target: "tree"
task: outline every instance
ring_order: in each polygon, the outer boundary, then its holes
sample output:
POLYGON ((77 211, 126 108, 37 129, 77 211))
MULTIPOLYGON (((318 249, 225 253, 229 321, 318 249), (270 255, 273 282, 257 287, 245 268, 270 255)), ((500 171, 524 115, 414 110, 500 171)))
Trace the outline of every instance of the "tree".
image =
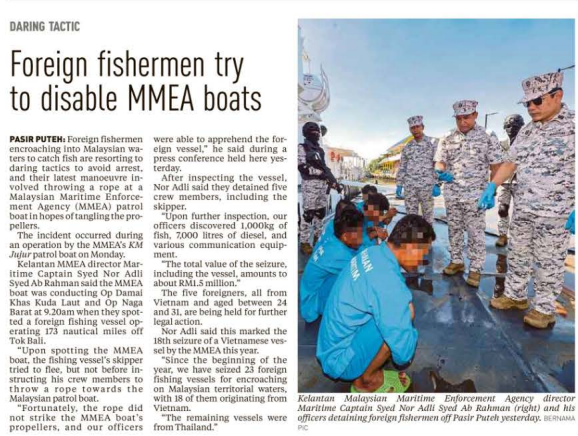
POLYGON ((377 172, 380 171, 380 167, 379 162, 383 159, 385 155, 380 155, 379 157, 374 159, 370 161, 367 168, 368 168, 369 173, 371 173, 372 174, 377 172))

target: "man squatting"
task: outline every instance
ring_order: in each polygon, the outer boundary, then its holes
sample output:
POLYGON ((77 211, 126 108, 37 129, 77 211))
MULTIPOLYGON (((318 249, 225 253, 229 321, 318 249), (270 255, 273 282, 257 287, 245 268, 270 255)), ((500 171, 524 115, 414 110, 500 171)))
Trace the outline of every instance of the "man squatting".
MULTIPOLYGON (((522 127, 523 121, 519 115, 507 117, 504 124, 510 140, 504 151, 493 135, 488 135, 477 123, 477 102, 470 100, 457 101, 453 106, 456 128, 440 142, 434 156, 437 180, 445 183, 444 190, 450 237, 451 262, 443 272, 452 275, 464 270, 463 254, 464 230, 468 235, 468 256, 470 260, 469 285, 478 286, 485 255, 485 210, 493 207, 496 188, 517 176, 517 185, 508 243, 509 270, 506 277, 505 292, 491 299, 490 306, 499 310, 527 310, 529 306, 527 285, 533 274, 536 294, 532 309, 524 317, 524 322, 535 328, 545 328, 555 323, 555 301, 562 288, 569 233, 575 232, 574 189, 575 129, 573 112, 563 102, 562 73, 556 72, 532 77, 522 82, 525 97, 521 100, 533 121, 522 127), (490 171, 490 181, 484 189, 490 171), (532 271, 534 258, 537 267, 532 271)), ((421 264, 436 237, 432 227, 428 203, 436 188, 427 185, 428 196, 417 194, 424 218, 412 213, 401 219, 383 242, 379 238, 367 247, 363 247, 364 217, 348 200, 343 203, 333 223, 333 231, 319 247, 307 266, 302 282, 301 311, 307 322, 322 316, 316 354, 325 374, 332 378, 352 381, 351 392, 404 392, 412 381, 405 372, 385 371, 381 367, 391 358, 397 365, 409 365, 415 352, 418 334, 413 325, 414 311, 411 293, 400 270, 413 271, 421 264)), ((411 183, 405 186, 408 175, 403 173, 398 178, 398 195, 405 188, 407 196, 411 183)), ((423 147, 427 140, 417 130, 412 147, 423 147)), ((410 129, 417 127, 423 132, 423 120, 413 116, 409 121, 410 129)), ((404 155, 404 172, 413 164, 411 147, 404 155)), ((369 204, 379 204, 379 200, 373 198, 361 207, 366 212, 369 204)), ((416 208, 410 192, 408 207, 416 208)), ((431 182, 429 169, 422 174, 431 182)))

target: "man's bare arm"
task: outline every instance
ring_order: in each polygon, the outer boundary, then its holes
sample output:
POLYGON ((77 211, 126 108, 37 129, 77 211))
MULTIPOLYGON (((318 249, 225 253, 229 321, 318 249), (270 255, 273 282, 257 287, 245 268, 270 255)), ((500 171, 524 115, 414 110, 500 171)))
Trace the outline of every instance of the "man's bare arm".
POLYGON ((497 163, 499 164, 490 164, 490 180, 492 180, 495 176, 502 163, 497 163))
POLYGON ((512 176, 515 172, 517 167, 515 163, 509 162, 503 162, 502 164, 498 164, 498 168, 492 176, 491 181, 497 185, 495 186, 499 186, 502 184, 512 176))

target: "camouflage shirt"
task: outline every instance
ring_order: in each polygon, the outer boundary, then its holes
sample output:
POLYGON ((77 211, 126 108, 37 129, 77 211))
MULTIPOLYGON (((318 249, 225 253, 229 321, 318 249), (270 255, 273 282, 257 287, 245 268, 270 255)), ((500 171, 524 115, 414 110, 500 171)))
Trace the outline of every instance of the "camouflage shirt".
POLYGON ((502 163, 504 157, 502 148, 496 136, 487 134, 483 128, 476 124, 470 131, 465 134, 456 129, 452 130, 449 134, 440 141, 435 157, 435 162, 442 162, 446 164, 446 171, 452 174, 454 178, 453 182, 444 184, 444 196, 448 196, 455 200, 478 200, 482 194, 489 179, 489 165, 502 163))
POLYGON ((323 148, 320 146, 312 143, 305 138, 304 144, 300 143, 298 146, 298 169, 300 173, 303 180, 320 179, 325 180, 324 171, 320 169, 316 168, 308 163, 306 158, 307 154, 307 149, 317 152, 324 161, 325 156, 323 148))
POLYGON ((396 183, 403 186, 405 189, 412 188, 421 188, 431 190, 436 181, 434 169, 434 157, 436 150, 436 144, 432 138, 426 136, 419 142, 413 139, 404 147, 401 153, 400 167, 396 179, 396 183))
MULTIPOLYGON (((504 160, 507 160, 507 155, 511 145, 511 141, 509 138, 499 142, 501 143, 500 144, 504 154, 504 160)), ((517 183, 516 174, 514 173, 510 178, 503 183, 504 184, 508 184, 512 183, 513 184, 517 183)))
POLYGON ((575 134, 574 113, 564 103, 559 113, 551 120, 545 123, 539 122, 530 122, 520 130, 507 155, 507 160, 513 162, 517 165, 517 174, 518 186, 516 196, 516 207, 523 211, 546 217, 564 217, 570 214, 574 206, 575 174, 575 134))

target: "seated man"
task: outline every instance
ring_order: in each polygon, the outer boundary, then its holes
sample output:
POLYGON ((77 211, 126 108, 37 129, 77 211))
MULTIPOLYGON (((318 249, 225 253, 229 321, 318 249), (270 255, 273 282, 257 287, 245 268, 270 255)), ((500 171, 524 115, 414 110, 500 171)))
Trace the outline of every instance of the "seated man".
POLYGON ((356 205, 348 199, 341 199, 337 204, 335 210, 334 217, 327 222, 323 228, 318 241, 316 243, 314 249, 315 250, 323 243, 328 235, 334 235, 334 223, 339 217, 343 210, 356 210, 356 205))
POLYGON ((324 242, 316 249, 306 265, 301 281, 300 290, 300 311, 303 318, 308 322, 314 322, 322 313, 329 294, 339 274, 357 253, 362 241, 363 217, 362 213, 353 208, 348 208, 340 213, 339 218, 334 225, 334 234, 326 237, 324 242))
POLYGON ((378 194, 378 191, 376 187, 372 185, 368 184, 366 184, 362 189, 362 202, 357 203, 356 205, 357 209, 363 212, 363 209, 367 201, 370 194, 378 194))
POLYGON ((413 315, 412 295, 405 282, 400 267, 412 272, 420 265, 436 236, 432 227, 425 219, 417 215, 407 215, 396 224, 387 242, 364 250, 351 261, 350 265, 341 272, 328 298, 320 327, 317 346, 317 357, 325 374, 334 379, 353 380, 352 392, 403 392, 409 387, 410 381, 403 373, 385 372, 381 369, 390 356, 397 365, 404 365, 410 362, 415 352, 418 334, 412 323, 413 315))
POLYGON ((390 223, 393 218, 398 212, 395 208, 390 208, 389 202, 385 196, 381 194, 369 194, 368 199, 364 206, 364 213, 365 217, 364 224, 363 247, 365 248, 376 245, 385 240, 388 234, 385 226, 390 223))

